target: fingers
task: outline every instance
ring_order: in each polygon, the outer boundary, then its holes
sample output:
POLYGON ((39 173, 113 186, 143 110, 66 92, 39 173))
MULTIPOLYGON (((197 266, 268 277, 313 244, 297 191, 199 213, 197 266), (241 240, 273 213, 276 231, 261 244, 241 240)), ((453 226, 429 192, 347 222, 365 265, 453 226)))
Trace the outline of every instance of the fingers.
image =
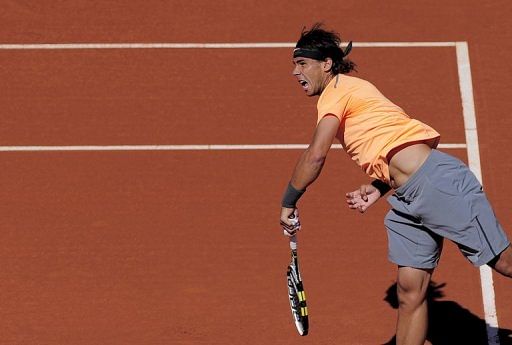
POLYGON ((368 200, 367 195, 369 192, 367 189, 367 185, 361 185, 359 189, 355 191, 347 193, 345 195, 347 200, 356 199, 363 199, 361 200, 366 201, 368 200))
POLYGON ((289 225, 283 222, 281 222, 281 225, 283 230, 283 234, 286 236, 291 237, 295 235, 300 229, 301 227, 299 222, 296 223, 290 227, 289 225))
POLYGON ((346 200, 347 204, 352 205, 354 205, 359 203, 363 200, 359 197, 355 197, 349 198, 347 196, 346 200))
POLYGON ((357 190, 346 194, 346 202, 349 208, 359 211, 360 213, 364 213, 368 208, 369 199, 368 196, 369 190, 367 189, 367 185, 363 185, 357 190))
POLYGON ((360 213, 364 213, 368 208, 371 203, 368 194, 372 194, 371 185, 361 185, 359 189, 355 191, 346 194, 346 201, 350 209, 358 210, 360 213))
POLYGON ((280 224, 283 228, 284 229, 292 231, 298 227, 300 227, 300 222, 297 221, 292 223, 289 223, 282 221, 281 220, 280 224))
POLYGON ((346 203, 350 206, 348 207, 355 208, 351 206, 353 206, 357 207, 360 203, 361 204, 365 202, 360 194, 360 192, 359 190, 354 192, 348 193, 346 195, 346 203))
POLYGON ((359 211, 360 213, 364 213, 367 209, 368 207, 365 205, 357 204, 359 205, 349 205, 348 207, 351 209, 359 211))
POLYGON ((366 202, 368 201, 367 192, 367 185, 361 185, 360 189, 359 190, 360 194, 362 199, 366 202))
POLYGON ((296 234, 297 231, 300 230, 301 225, 300 224, 298 210, 294 209, 283 208, 281 214, 280 224, 283 230, 284 235, 290 237, 296 234))
POLYGON ((284 235, 288 237, 293 237, 295 234, 296 236, 297 230, 292 231, 284 230, 283 228, 283 235, 284 235))
POLYGON ((346 198, 348 199, 352 199, 358 197, 360 194, 359 190, 357 190, 352 192, 346 193, 346 198))

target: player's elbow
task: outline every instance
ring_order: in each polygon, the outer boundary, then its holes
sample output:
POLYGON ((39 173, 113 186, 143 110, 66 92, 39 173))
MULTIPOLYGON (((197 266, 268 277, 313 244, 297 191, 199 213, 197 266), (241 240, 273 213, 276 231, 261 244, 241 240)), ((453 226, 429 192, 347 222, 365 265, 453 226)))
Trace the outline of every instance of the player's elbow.
POLYGON ((322 167, 326 159, 327 155, 326 153, 321 151, 321 150, 309 148, 307 151, 306 159, 309 164, 313 166, 322 167))

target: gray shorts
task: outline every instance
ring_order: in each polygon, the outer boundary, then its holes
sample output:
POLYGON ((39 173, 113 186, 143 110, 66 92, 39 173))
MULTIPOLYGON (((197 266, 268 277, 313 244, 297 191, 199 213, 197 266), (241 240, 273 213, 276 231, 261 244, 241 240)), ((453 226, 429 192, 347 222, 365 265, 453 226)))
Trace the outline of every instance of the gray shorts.
POLYGON ((476 266, 486 264, 508 247, 510 244, 487 199, 478 180, 465 164, 456 158, 436 150, 432 152, 425 162, 411 178, 387 199, 392 208, 385 217, 385 225, 387 229, 390 261, 399 265, 425 269, 437 267, 444 238, 453 241, 468 260, 476 266))

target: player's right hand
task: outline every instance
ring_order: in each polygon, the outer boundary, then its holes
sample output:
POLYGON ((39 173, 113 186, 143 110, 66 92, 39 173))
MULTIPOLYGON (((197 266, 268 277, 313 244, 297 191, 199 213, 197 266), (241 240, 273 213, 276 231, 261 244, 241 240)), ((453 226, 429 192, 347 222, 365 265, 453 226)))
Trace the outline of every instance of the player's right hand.
POLYGON ((361 213, 363 213, 381 197, 379 190, 370 184, 361 185, 359 189, 352 192, 346 193, 346 201, 350 209, 358 210, 361 213))
POLYGON ((280 224, 283 230, 284 235, 290 237, 296 234, 296 232, 300 230, 300 223, 299 218, 298 209, 294 208, 290 208, 282 207, 281 211, 280 224))

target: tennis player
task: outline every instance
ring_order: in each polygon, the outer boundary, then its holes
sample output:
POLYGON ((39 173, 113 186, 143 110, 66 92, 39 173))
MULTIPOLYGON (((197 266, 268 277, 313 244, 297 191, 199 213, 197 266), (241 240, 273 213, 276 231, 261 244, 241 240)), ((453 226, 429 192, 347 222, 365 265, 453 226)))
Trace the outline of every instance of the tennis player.
POLYGON ((309 30, 303 31, 293 52, 293 73, 307 96, 319 96, 317 105, 318 119, 312 142, 299 159, 283 197, 280 222, 285 234, 291 236, 301 227, 289 218, 297 217, 296 204, 307 188, 319 176, 332 143, 336 137, 351 158, 373 180, 346 195, 347 206, 362 213, 393 188, 394 193, 387 198, 392 207, 384 221, 388 236, 389 259, 398 266, 397 291, 400 302, 396 334, 397 344, 424 344, 427 331, 427 312, 426 293, 433 271, 438 263, 444 238, 451 240, 458 246, 462 254, 475 266, 487 264, 502 275, 512 277, 512 251, 509 240, 495 216, 479 182, 465 164, 456 158, 435 149, 441 137, 436 130, 421 122, 411 118, 399 107, 382 95, 376 87, 367 81, 346 75, 354 69, 355 64, 346 58, 351 48, 351 43, 344 50, 340 48, 341 39, 337 33, 324 30, 318 23, 309 30))

